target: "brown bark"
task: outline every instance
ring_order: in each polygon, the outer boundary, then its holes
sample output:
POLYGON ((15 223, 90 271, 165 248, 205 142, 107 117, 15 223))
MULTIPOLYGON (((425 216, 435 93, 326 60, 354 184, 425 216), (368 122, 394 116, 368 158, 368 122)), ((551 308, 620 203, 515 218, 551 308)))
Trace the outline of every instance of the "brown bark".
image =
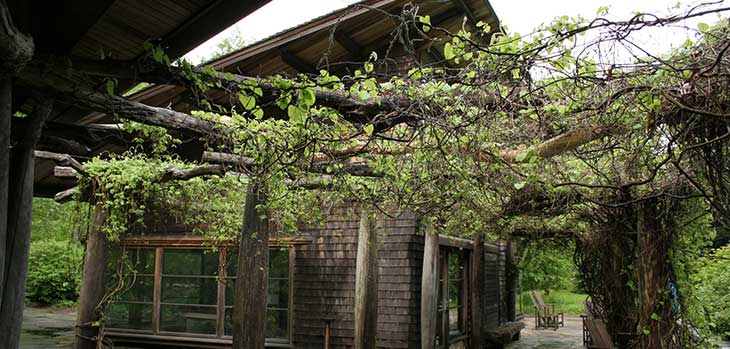
POLYGON ((473 243, 474 247, 472 251, 471 286, 470 284, 471 298, 471 309, 472 327, 471 338, 472 342, 471 348, 482 348, 484 344, 483 339, 483 324, 482 317, 484 306, 484 300, 482 296, 484 289, 484 238, 482 234, 478 234, 475 238, 473 243))
POLYGON ((94 215, 90 232, 87 239, 79 301, 77 312, 75 349, 93 349, 97 348, 99 329, 94 323, 100 320, 100 303, 105 293, 104 280, 104 274, 108 249, 106 236, 102 233, 100 228, 105 224, 105 217, 104 210, 98 206, 94 210, 94 215))
POLYGON ((11 163, 10 168, 6 241, 3 264, 4 272, 2 299, 0 306, 0 348, 18 348, 24 307, 31 225, 34 170, 34 147, 40 135, 42 124, 51 112, 53 105, 53 100, 45 97, 40 97, 32 116, 33 122, 25 131, 21 139, 13 148, 10 155, 11 163))
POLYGON ((676 326, 670 307, 670 302, 661 295, 667 283, 670 263, 669 257, 670 243, 671 238, 669 233, 672 228, 667 224, 662 224, 659 199, 651 199, 639 203, 638 212, 638 258, 637 263, 639 302, 639 321, 640 347, 646 349, 673 347, 671 329, 676 326))
POLYGON ((233 349, 243 349, 264 348, 265 338, 266 311, 268 295, 269 254, 268 243, 268 218, 257 211, 257 206, 265 202, 265 195, 259 183, 250 183, 243 215, 243 229, 238 254, 238 265, 236 278, 233 323, 233 349))
MULTIPOLYGON (((610 134, 612 130, 601 126, 587 126, 578 128, 554 137, 538 145, 536 149, 536 155, 542 159, 546 159, 573 150, 582 145, 586 144, 610 134)), ((500 150, 496 156, 506 162, 513 163, 517 162, 518 155, 524 153, 529 150, 514 149, 500 150)), ((491 157, 486 154, 479 154, 477 159, 486 160, 491 157)))
POLYGON ((434 348, 436 338, 437 322, 438 292, 438 267, 439 237, 430 224, 429 224, 424 233, 424 250, 423 265, 421 287, 421 348, 426 349, 430 349, 434 348))
POLYGON ((20 32, 13 22, 11 14, 5 0, 0 0, 0 77, 10 76, 21 70, 32 57, 34 50, 34 44, 31 37, 20 32))
POLYGON ((354 343, 356 349, 376 349, 377 327, 378 273, 378 235, 377 218, 373 212, 363 207, 361 214, 358 233, 358 244, 356 264, 355 314, 355 338, 354 343))
POLYGON ((519 276, 519 270, 514 261, 514 257, 513 244, 511 240, 507 240, 506 249, 505 253, 506 257, 506 279, 505 283, 506 293, 507 321, 516 321, 516 290, 517 280, 519 276))
POLYGON ((67 154, 63 154, 45 151, 36 150, 34 153, 35 157, 54 161, 60 165, 69 167, 81 174, 85 174, 86 170, 83 165, 71 156, 67 154))

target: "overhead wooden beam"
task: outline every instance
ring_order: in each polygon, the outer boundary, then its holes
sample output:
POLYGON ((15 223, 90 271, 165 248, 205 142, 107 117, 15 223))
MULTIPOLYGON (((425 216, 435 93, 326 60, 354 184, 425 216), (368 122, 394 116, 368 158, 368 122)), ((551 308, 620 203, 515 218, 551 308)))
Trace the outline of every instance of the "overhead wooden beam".
POLYGON ((450 0, 463 14, 467 19, 469 23, 473 29, 478 30, 477 32, 481 32, 476 25, 479 21, 467 4, 464 0, 450 0))
POLYGON ((358 43, 351 37, 346 33, 342 31, 334 31, 334 37, 335 41, 349 52, 351 56, 357 59, 363 57, 365 53, 363 47, 358 43))
POLYGON ((52 160, 61 165, 69 167, 80 173, 85 174, 86 170, 84 166, 71 156, 67 154, 54 153, 52 152, 35 150, 34 154, 36 158, 52 160))
POLYGON ((317 70, 315 66, 301 58, 295 54, 287 50, 281 50, 280 55, 281 59, 288 65, 296 70, 301 73, 317 73, 317 70))
POLYGON ((227 28, 256 10, 271 0, 251 0, 247 1, 235 0, 219 0, 217 1, 210 1, 208 6, 196 14, 165 37, 161 42, 161 46, 165 48, 168 55, 172 58, 177 58, 188 52, 216 34, 227 28))

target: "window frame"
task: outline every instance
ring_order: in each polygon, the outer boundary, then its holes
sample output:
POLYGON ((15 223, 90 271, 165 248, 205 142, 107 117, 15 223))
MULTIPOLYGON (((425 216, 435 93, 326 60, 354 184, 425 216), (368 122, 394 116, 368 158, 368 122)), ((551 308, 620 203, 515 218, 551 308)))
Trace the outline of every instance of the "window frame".
MULTIPOLYGON (((225 313, 226 272, 225 257, 232 244, 217 244, 218 256, 217 290, 216 299, 216 334, 203 334, 197 333, 164 331, 160 330, 160 320, 162 282, 163 254, 165 249, 210 249, 210 240, 200 237, 158 237, 152 238, 138 237, 122 238, 118 243, 110 246, 124 249, 141 248, 153 249, 155 260, 153 279, 152 322, 151 330, 139 330, 114 327, 107 327, 108 332, 113 335, 126 333, 144 337, 166 339, 171 337, 179 338, 180 343, 198 339, 202 341, 219 340, 224 342, 232 339, 232 335, 225 335, 224 329, 225 313)), ((288 252, 288 282, 287 339, 279 338, 266 338, 266 344, 277 347, 291 347, 293 342, 294 316, 294 263, 297 244, 307 243, 307 240, 292 238, 288 239, 276 238, 269 241, 269 249, 277 249, 286 248, 288 252)), ((190 277, 201 277, 196 275, 190 277)))
POLYGON ((453 344, 464 341, 471 336, 471 327, 469 311, 471 307, 470 286, 469 282, 472 268, 472 249, 458 246, 441 244, 439 248, 438 265, 438 281, 437 326, 438 348, 447 348, 453 344), (458 325, 460 329, 459 334, 450 337, 450 310, 453 308, 449 306, 449 286, 451 283, 449 279, 449 255, 456 252, 460 255, 459 264, 463 266, 460 277, 460 289, 457 309, 458 325))

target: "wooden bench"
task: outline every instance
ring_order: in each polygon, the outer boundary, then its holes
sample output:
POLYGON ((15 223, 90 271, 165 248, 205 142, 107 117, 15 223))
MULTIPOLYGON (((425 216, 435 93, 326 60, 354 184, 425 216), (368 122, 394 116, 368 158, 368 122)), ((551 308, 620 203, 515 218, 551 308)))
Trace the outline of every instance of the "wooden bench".
POLYGON ((486 331, 486 336, 487 348, 503 348, 512 341, 519 339, 520 332, 525 326, 524 322, 518 321, 504 323, 504 324, 486 331))

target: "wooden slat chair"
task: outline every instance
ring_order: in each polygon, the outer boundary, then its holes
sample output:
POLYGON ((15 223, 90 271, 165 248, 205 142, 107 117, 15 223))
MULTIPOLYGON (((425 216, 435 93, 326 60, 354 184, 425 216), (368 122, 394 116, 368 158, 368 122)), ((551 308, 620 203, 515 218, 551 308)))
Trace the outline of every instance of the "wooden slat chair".
POLYGON ((613 349, 614 347, 612 340, 609 334, 604 321, 600 319, 594 318, 585 318, 584 323, 590 336, 590 340, 587 344, 587 348, 592 349, 613 349))
POLYGON ((561 312, 556 312, 555 304, 546 304, 543 299, 541 293, 535 289, 534 295, 538 305, 542 308, 545 314, 548 321, 546 324, 546 327, 553 327, 556 329, 564 326, 564 314, 561 312))
POLYGON ((592 310, 592 302, 587 299, 584 302, 584 314, 580 315, 582 320, 583 334, 583 345, 586 346, 591 342, 590 334, 587 327, 587 320, 595 318, 595 316, 592 310))
POLYGON ((554 305, 552 305, 552 310, 549 305, 545 305, 541 297, 537 291, 530 291, 529 294, 534 306, 535 310, 535 328, 548 327, 557 329, 560 323, 562 326, 561 316, 562 318, 562 313, 558 314, 554 312, 554 305))

